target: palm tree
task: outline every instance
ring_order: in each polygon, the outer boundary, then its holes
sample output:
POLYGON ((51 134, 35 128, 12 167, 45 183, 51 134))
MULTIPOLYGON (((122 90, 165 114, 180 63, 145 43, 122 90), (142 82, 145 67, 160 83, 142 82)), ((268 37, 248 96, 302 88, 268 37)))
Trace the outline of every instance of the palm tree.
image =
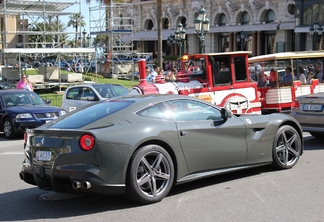
POLYGON ((78 37, 78 28, 81 27, 85 27, 86 24, 84 20, 84 16, 79 13, 75 14, 73 14, 69 16, 70 21, 68 22, 67 26, 69 27, 73 26, 71 27, 75 28, 76 33, 75 40, 75 47, 78 47, 78 41, 77 43, 78 37))

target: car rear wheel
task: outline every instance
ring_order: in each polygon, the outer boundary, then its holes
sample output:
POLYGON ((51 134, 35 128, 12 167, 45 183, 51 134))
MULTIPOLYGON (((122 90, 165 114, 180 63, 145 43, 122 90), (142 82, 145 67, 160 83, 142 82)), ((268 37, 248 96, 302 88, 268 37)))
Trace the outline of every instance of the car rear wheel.
POLYGON ((287 169, 291 168, 297 163, 300 156, 301 151, 302 147, 302 144, 300 136, 296 130, 291 126, 287 125, 279 128, 275 136, 273 146, 273 166, 278 169, 287 169))
POLYGON ((158 145, 147 145, 142 147, 135 152, 132 157, 129 166, 126 181, 126 197, 134 201, 145 204, 153 203, 161 201, 169 192, 173 184, 174 176, 174 167, 172 159, 168 153, 165 149, 158 145))
POLYGON ((9 118, 6 118, 3 123, 3 127, 4 135, 7 139, 11 139, 16 137, 16 134, 14 130, 14 127, 9 118))

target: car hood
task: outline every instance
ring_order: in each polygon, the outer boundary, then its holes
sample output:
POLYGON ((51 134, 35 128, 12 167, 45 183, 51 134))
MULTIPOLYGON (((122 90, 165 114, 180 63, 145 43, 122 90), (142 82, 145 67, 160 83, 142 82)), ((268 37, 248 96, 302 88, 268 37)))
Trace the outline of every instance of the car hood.
POLYGON ((58 108, 53 106, 45 105, 28 105, 24 106, 15 106, 7 107, 6 110, 14 112, 20 112, 18 113, 27 112, 33 112, 31 113, 38 112, 58 112, 61 110, 58 108))

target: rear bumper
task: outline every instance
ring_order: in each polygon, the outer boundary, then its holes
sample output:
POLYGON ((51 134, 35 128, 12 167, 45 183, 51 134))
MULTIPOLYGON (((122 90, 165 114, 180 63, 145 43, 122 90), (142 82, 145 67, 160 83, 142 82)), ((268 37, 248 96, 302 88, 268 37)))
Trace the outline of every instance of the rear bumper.
POLYGON ((78 172, 70 174, 66 173, 59 172, 55 172, 52 176, 44 172, 47 171, 43 168, 35 168, 31 174, 31 170, 23 168, 19 174, 20 179, 24 181, 29 184, 36 185, 41 189, 46 190, 51 190, 55 192, 64 193, 87 193, 106 194, 110 195, 123 194, 125 191, 125 184, 109 184, 105 183, 102 179, 90 173, 78 172))
POLYGON ((324 133, 324 116, 319 114, 320 115, 310 115, 300 114, 295 112, 291 112, 290 115, 291 116, 295 118, 300 124, 304 132, 309 132, 324 133))
POLYGON ((64 193, 87 193, 106 194, 113 195, 120 194, 124 194, 126 188, 125 184, 112 184, 106 183, 103 179, 98 176, 100 169, 93 165, 89 165, 85 164, 81 166, 71 165, 64 165, 64 168, 54 168, 50 165, 45 166, 41 165, 31 165, 30 160, 31 156, 29 152, 25 152, 26 157, 22 165, 22 169, 19 175, 20 179, 31 185, 35 185, 44 190, 51 190, 55 192, 64 193))

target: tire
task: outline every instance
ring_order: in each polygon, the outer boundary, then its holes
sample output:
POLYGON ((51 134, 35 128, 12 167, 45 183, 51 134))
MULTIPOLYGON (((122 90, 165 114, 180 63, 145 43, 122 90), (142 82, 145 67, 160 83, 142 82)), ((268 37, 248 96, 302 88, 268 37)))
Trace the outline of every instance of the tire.
POLYGON ((310 132, 311 135, 316 138, 321 139, 324 137, 324 134, 322 133, 320 133, 310 132))
POLYGON ((276 133, 273 144, 273 166, 278 169, 289 169, 293 167, 298 161, 301 153, 302 145, 301 139, 300 136, 296 130, 296 129, 291 126, 287 125, 280 127, 276 133))
POLYGON ((158 145, 147 145, 142 147, 135 152, 132 157, 129 164, 128 169, 126 181, 126 188, 125 197, 133 201, 138 202, 142 204, 149 204, 158 202, 162 200, 169 192, 173 184, 174 178, 174 167, 173 162, 169 154, 165 149, 158 145))
POLYGON ((3 123, 3 129, 4 135, 7 139, 11 139, 16 138, 17 135, 16 134, 14 130, 14 127, 9 118, 6 118, 3 123))

